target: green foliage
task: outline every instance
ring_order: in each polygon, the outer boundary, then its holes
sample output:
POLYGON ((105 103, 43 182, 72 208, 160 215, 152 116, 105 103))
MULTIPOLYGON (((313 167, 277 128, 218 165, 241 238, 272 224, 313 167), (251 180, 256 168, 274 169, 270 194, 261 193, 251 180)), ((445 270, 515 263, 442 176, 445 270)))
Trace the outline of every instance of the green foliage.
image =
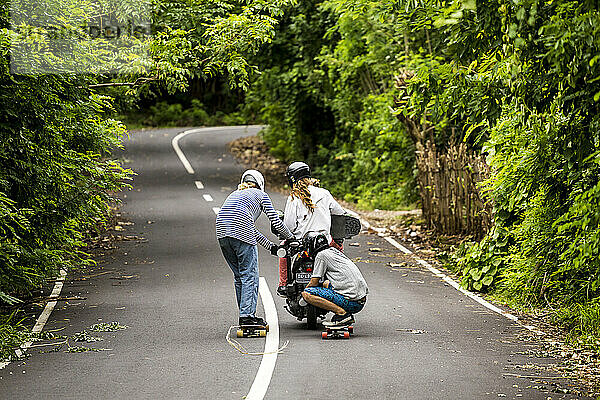
POLYGON ((592 301, 584 304, 572 304, 568 307, 563 307, 556 311, 552 318, 554 322, 563 326, 569 331, 569 339, 579 345, 595 348, 596 350, 600 349, 600 314, 600 302, 598 298, 592 301))
POLYGON ((15 351, 20 345, 30 337, 30 333, 22 323, 23 321, 17 319, 17 311, 10 314, 0 316, 0 360, 16 360, 17 358, 15 351))
POLYGON ((453 260, 455 264, 455 268, 462 276, 461 285, 470 290, 485 292, 493 288, 497 283, 499 272, 504 269, 509 261, 508 253, 510 248, 509 238, 506 232, 498 228, 494 228, 491 234, 478 243, 462 246, 457 253, 453 255, 453 260))
POLYGON ((245 125, 255 122, 247 114, 242 111, 236 111, 227 114, 221 111, 214 112, 209 114, 204 104, 197 99, 192 99, 190 107, 186 108, 180 103, 169 103, 166 101, 159 101, 145 110, 133 113, 131 112, 124 116, 124 121, 130 129, 144 127, 207 126, 234 125, 245 125))
POLYGON ((436 33, 431 35, 432 46, 438 58, 426 74, 416 69, 415 79, 408 80, 407 98, 400 112, 426 119, 439 131, 444 129, 444 124, 462 126, 463 139, 486 152, 493 174, 482 188, 494 203, 495 227, 482 242, 473 245, 459 255, 464 285, 477 290, 495 289, 500 295, 527 306, 551 306, 560 309, 556 319, 578 334, 597 331, 597 300, 600 295, 598 255, 600 230, 597 211, 600 138, 599 96, 600 11, 596 2, 563 0, 550 2, 527 0, 510 2, 500 0, 483 4, 479 1, 475 10, 464 11, 460 17, 440 24, 433 16, 437 11, 429 10, 436 33), (457 48, 462 48, 469 69, 478 74, 461 72, 457 48), (468 41, 469 32, 474 25, 484 27, 479 33, 483 42, 468 41), (491 107, 485 108, 483 103, 465 101, 478 95, 484 97, 491 107), (440 32, 444 33, 446 40, 436 40, 440 32), (494 271, 493 277, 488 279, 488 271, 494 271), (438 77, 432 82, 432 70, 438 77), (490 279, 492 287, 483 282, 490 279))
POLYGON ((394 23, 379 21, 378 16, 368 11, 354 19, 348 15, 339 15, 332 2, 302 2, 284 19, 272 45, 262 54, 259 62, 267 67, 253 86, 247 98, 247 102, 262 105, 261 118, 270 126, 263 136, 275 155, 287 161, 302 159, 313 165, 316 174, 333 193, 368 208, 391 208, 412 203, 417 199, 414 177, 414 147, 397 118, 389 110, 394 104, 394 89, 389 80, 397 67, 386 60, 397 51, 388 32, 376 30, 373 26, 388 28, 394 23))
POLYGON ((86 231, 95 230, 108 214, 109 192, 121 189, 129 173, 115 162, 105 158, 111 148, 118 145, 120 137, 125 134, 124 126, 116 121, 102 118, 101 113, 109 106, 108 99, 73 88, 81 78, 61 77, 9 77, 4 63, 4 75, 0 75, 0 81, 3 87, 0 93, 0 105, 3 121, 0 131, 0 159, 3 167, 0 171, 0 231, 1 235, 0 248, 0 290, 7 293, 23 295, 47 278, 56 274, 59 268, 73 266, 88 262, 86 255, 78 250, 84 245, 83 240, 86 231))

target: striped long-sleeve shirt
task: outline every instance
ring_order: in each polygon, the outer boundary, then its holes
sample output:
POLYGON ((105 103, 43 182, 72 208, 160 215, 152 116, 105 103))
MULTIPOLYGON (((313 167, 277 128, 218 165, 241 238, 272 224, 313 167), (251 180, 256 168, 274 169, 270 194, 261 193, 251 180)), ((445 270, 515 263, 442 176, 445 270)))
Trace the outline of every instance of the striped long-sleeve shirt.
POLYGON ((217 240, 226 237, 231 237, 253 245, 259 244, 268 250, 274 245, 269 239, 256 229, 255 222, 262 212, 265 213, 278 232, 282 233, 284 237, 291 239, 294 237, 279 218, 268 195, 264 192, 258 189, 252 188, 237 190, 229 195, 223 204, 216 218, 216 230, 217 240))

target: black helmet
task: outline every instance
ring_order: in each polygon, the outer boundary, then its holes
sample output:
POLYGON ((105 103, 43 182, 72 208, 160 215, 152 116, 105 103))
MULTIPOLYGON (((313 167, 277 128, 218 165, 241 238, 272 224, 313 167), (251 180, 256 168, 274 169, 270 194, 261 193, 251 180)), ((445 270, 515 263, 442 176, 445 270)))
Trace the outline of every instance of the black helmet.
POLYGON ((306 163, 302 162, 294 162, 289 165, 286 171, 286 176, 288 181, 291 188, 296 182, 302 178, 311 176, 310 167, 306 163))
POLYGON ((327 237, 324 233, 310 232, 304 236, 303 240, 303 244, 308 253, 311 258, 314 258, 317 254, 319 252, 325 249, 330 247, 327 237))

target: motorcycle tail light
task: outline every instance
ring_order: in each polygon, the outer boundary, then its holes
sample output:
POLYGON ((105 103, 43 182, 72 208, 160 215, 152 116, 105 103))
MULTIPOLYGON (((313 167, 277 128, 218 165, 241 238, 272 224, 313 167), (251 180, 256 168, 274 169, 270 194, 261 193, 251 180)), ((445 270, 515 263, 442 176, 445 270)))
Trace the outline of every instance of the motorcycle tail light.
POLYGON ((313 268, 309 267, 305 270, 308 272, 312 272, 313 270, 313 268))

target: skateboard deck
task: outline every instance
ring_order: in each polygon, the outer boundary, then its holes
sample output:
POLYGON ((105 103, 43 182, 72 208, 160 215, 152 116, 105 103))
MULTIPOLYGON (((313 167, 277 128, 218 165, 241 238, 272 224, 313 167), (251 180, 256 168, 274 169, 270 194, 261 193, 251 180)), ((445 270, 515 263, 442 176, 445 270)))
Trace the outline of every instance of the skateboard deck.
POLYGON ((261 326, 263 325, 243 325, 238 327, 236 334, 238 338, 247 337, 266 337, 267 333, 269 330, 269 325, 261 326))
POLYGON ((322 339, 349 339, 354 330, 353 324, 348 326, 341 326, 333 327, 335 326, 325 327, 325 331, 323 331, 321 335, 322 339))

